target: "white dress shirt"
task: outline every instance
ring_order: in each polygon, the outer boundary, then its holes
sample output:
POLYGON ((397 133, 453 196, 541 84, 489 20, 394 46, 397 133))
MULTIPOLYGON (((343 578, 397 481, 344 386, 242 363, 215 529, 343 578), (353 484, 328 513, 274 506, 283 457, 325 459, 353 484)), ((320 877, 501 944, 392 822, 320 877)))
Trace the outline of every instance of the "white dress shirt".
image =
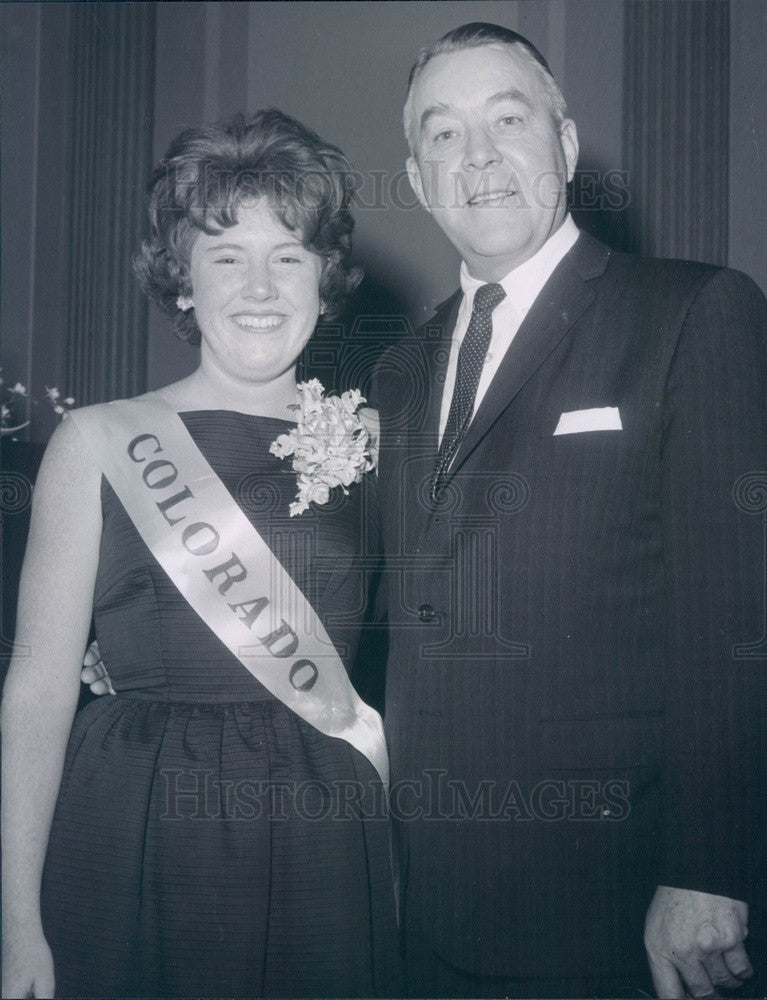
MULTIPOLYGON (((511 271, 500 282, 507 296, 492 312, 493 332, 477 391, 472 418, 476 412, 511 343, 531 307, 558 264, 577 241, 579 231, 569 214, 560 227, 532 257, 511 271)), ((462 262, 460 274, 461 287, 464 293, 452 339, 442 399, 439 432, 441 442, 447 421, 455 383, 458 355, 461 343, 469 325, 475 292, 486 283, 469 275, 466 265, 462 262)))

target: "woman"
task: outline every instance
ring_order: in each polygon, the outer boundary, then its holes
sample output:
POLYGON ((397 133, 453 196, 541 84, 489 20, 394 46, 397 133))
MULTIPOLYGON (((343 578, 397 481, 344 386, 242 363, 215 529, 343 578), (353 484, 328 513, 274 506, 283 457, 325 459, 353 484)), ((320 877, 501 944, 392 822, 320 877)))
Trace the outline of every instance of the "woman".
MULTIPOLYGON (((30 654, 13 659, 3 703, 5 995, 51 995, 76 996, 341 996, 397 993, 396 938, 388 827, 379 803, 386 770, 378 718, 351 693, 339 654, 348 666, 359 641, 362 580, 351 568, 372 517, 372 477, 346 473, 342 490, 307 481, 301 517, 290 517, 297 476, 281 458, 291 451, 298 402, 295 364, 321 313, 332 314, 355 279, 350 267, 349 167, 341 153, 291 118, 273 109, 183 133, 172 145, 151 182, 151 236, 136 261, 139 277, 152 299, 175 316, 179 336, 201 345, 200 365, 190 377, 140 399, 75 412, 54 434, 40 472, 21 590, 18 637, 30 654), (98 699, 74 718, 82 656, 92 613, 117 697, 98 699)), ((342 426, 354 426, 357 399, 347 395, 342 426)), ((313 387, 302 391, 305 406, 318 403, 313 387)), ((360 454, 360 428, 350 438, 360 454)))

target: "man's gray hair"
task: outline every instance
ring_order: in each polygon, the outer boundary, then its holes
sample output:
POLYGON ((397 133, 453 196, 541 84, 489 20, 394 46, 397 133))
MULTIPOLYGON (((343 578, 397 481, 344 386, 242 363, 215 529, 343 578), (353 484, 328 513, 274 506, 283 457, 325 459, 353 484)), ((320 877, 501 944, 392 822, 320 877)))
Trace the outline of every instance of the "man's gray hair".
POLYGON ((427 64, 436 56, 493 44, 510 45, 524 56, 538 79, 546 96, 555 125, 560 126, 566 117, 567 109, 563 94, 542 54, 528 39, 514 31, 495 24, 483 22, 472 22, 460 26, 447 33, 431 46, 421 50, 409 74, 406 99, 403 112, 403 126, 410 150, 414 154, 416 137, 413 107, 413 94, 415 85, 427 64))

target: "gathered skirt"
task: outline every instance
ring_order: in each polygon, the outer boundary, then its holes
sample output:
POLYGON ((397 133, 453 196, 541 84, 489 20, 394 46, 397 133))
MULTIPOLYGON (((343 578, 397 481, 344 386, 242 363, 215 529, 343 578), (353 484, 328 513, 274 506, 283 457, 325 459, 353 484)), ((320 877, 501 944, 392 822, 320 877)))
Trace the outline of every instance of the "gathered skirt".
POLYGON ((57 996, 212 997, 394 996, 401 993, 388 823, 380 782, 368 761, 342 740, 326 738, 275 700, 223 703, 177 703, 119 696, 93 701, 76 716, 51 833, 43 883, 43 925, 54 954, 57 996))

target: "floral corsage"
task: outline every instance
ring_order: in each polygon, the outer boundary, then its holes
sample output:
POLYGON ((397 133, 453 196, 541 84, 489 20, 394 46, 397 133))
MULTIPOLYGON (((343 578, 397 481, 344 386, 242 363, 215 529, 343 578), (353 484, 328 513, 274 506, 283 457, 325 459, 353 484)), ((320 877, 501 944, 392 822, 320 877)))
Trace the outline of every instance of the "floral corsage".
POLYGON ((299 411, 297 426, 285 434, 281 434, 270 446, 270 452, 281 459, 293 456, 293 468, 297 474, 298 492, 295 500, 289 507, 291 517, 300 515, 309 508, 310 503, 326 504, 334 487, 341 486, 345 495, 350 485, 361 482, 363 475, 376 467, 375 443, 367 426, 356 410, 366 401, 357 388, 325 398, 323 385, 315 378, 297 385, 302 401, 291 407, 299 411))

